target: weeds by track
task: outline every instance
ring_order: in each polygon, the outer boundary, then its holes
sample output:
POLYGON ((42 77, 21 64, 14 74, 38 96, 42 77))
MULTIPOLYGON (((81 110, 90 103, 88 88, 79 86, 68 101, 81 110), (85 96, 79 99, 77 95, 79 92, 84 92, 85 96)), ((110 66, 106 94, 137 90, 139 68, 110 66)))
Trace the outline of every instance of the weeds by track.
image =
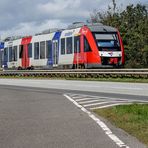
POLYGON ((15 70, 11 70, 1 71, 0 74, 1 77, 36 77, 53 78, 95 78, 93 79, 100 78, 124 78, 141 79, 148 79, 148 69, 77 69, 71 70, 67 69, 69 70, 19 70, 21 71, 15 70))

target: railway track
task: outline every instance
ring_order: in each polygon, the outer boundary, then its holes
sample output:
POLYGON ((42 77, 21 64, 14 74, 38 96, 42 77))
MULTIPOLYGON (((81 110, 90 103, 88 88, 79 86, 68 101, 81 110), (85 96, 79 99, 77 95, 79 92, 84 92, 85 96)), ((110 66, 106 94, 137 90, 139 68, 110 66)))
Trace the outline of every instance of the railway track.
POLYGON ((1 71, 0 74, 1 77, 37 77, 42 77, 51 78, 55 77, 64 78, 133 78, 138 79, 136 78, 148 79, 148 69, 76 69, 72 70, 66 69, 68 70, 19 70, 21 71, 15 70, 11 70, 1 71))

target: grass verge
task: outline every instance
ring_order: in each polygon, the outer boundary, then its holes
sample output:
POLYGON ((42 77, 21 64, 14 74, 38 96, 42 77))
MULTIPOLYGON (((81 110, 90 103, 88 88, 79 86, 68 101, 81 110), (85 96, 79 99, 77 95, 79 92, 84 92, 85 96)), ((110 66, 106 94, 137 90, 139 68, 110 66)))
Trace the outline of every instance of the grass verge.
POLYGON ((106 118, 108 120, 114 125, 117 127, 121 128, 125 131, 129 133, 131 135, 135 137, 140 141, 148 146, 148 104, 133 104, 131 105, 125 105, 117 106, 110 108, 100 109, 94 110, 95 113, 106 118))

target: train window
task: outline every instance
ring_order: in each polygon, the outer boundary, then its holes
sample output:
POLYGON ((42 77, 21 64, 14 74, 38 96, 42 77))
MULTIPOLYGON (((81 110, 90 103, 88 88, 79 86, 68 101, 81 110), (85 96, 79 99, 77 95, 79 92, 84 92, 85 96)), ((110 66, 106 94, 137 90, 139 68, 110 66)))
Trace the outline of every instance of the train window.
POLYGON ((119 41, 117 33, 112 33, 108 32, 110 33, 94 33, 95 39, 96 37, 96 42, 99 48, 99 51, 119 51, 121 50, 119 41))
POLYGON ((66 53, 68 54, 72 54, 72 46, 73 48, 72 43, 72 37, 68 37, 66 40, 66 53))
POLYGON ((12 61, 17 61, 17 46, 13 46, 12 61))
POLYGON ((61 54, 65 54, 65 38, 64 38, 62 39, 61 40, 61 54))
POLYGON ((20 45, 19 48, 19 58, 22 58, 23 56, 23 45, 20 45))
POLYGON ((88 41, 84 35, 84 52, 90 52, 91 50, 90 46, 88 42, 88 41))
POLYGON ((4 61, 8 61, 8 48, 4 48, 4 61))
POLYGON ((4 50, 2 50, 0 51, 1 53, 0 52, 1 58, 1 65, 2 67, 2 63, 4 62, 4 50))
POLYGON ((74 39, 74 53, 80 53, 80 36, 75 36, 74 39))
POLYGON ((46 41, 46 58, 52 58, 52 42, 50 41, 46 41))
POLYGON ((45 41, 41 41, 43 42, 40 42, 40 59, 45 59, 45 41))
POLYGON ((34 45, 34 59, 39 59, 39 42, 35 42, 34 45))
POLYGON ((9 62, 12 62, 12 56, 13 58, 12 53, 12 47, 9 47, 9 62))
POLYGON ((29 43, 28 46, 28 54, 29 58, 32 58, 32 43, 29 43))

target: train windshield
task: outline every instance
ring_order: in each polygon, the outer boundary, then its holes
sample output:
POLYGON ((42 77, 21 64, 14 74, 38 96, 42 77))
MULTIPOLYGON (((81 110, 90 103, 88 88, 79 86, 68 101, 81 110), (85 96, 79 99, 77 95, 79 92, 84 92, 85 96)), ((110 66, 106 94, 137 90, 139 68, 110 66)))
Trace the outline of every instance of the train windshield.
POLYGON ((121 50, 120 47, 119 39, 118 38, 117 33, 94 33, 94 34, 96 41, 96 42, 98 46, 99 51, 119 51, 121 50))

